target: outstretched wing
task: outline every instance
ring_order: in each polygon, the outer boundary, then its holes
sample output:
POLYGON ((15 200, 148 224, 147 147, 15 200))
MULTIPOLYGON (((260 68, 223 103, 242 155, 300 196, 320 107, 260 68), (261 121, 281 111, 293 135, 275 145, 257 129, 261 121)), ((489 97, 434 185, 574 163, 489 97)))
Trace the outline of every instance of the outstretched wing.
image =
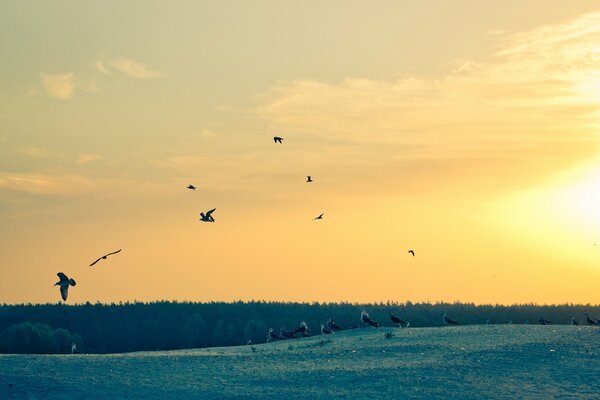
POLYGON ((68 279, 68 278, 64 273, 60 272, 56 274, 59 278, 61 283, 69 280, 68 279))
POLYGON ((99 258, 89 265, 89 266, 93 266, 94 265, 104 257, 101 257, 99 258))
POLYGON ((119 251, 120 253, 122 249, 119 249, 119 250, 112 252, 109 253, 105 255, 105 257, 115 254, 119 253, 119 251))
POLYGON ((61 285, 60 288, 60 290, 63 301, 66 301, 67 299, 68 293, 68 289, 69 285, 61 285))
POLYGON ((207 217, 211 216, 211 214, 217 209, 215 208, 213 209, 208 211, 206 214, 207 217))

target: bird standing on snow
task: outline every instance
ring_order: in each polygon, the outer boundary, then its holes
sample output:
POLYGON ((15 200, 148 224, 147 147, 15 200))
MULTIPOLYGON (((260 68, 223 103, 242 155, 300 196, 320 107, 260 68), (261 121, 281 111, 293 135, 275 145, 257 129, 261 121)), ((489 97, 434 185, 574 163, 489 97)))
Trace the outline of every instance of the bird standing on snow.
POLYGON ((379 327, 379 324, 371 319, 367 312, 363 310, 361 313, 361 321, 365 324, 374 327, 379 327))
POLYGON ((324 213, 321 213, 319 216, 314 218, 314 220, 322 220, 323 218, 324 213))
POLYGON ((211 214, 217 209, 215 208, 209 211, 205 214, 201 212, 200 214, 200 218, 199 220, 203 222, 215 222, 215 221, 211 214))
POLYGON ((320 325, 322 335, 331 334, 335 333, 334 331, 327 327, 323 324, 320 325))
POLYGON ((313 182, 312 178, 311 176, 307 176, 307 181, 305 182, 309 183, 313 182))
POLYGON ((449 318, 448 318, 446 313, 443 313, 442 315, 444 324, 447 325, 459 325, 459 323, 449 318))
POLYGON ((66 301, 68 296, 68 289, 70 285, 75 287, 76 283, 75 280, 71 279, 68 278, 64 273, 60 272, 56 274, 60 280, 53 286, 60 286, 60 290, 61 296, 64 301, 66 301))
POLYGON ((274 142, 277 143, 282 144, 283 138, 275 136, 276 137, 273 137, 274 142))
POLYGON ((196 188, 194 185, 193 185, 191 184, 187 186, 187 189, 194 190, 195 192, 196 188))
POLYGON ((406 325, 406 322, 402 320, 390 312, 389 315, 391 320, 397 327, 401 327, 401 325, 406 325))
POLYGON ((94 265, 98 262, 103 259, 107 259, 108 256, 119 253, 123 249, 119 249, 119 250, 112 252, 102 256, 97 259, 92 263, 88 266, 92 266, 94 265))

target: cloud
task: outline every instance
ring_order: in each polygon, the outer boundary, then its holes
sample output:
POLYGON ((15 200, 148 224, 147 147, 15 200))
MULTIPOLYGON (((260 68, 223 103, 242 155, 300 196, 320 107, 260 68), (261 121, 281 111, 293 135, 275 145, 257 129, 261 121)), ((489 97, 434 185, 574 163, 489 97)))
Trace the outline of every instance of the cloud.
POLYGON ((164 75, 162 73, 152 70, 142 63, 136 61, 131 59, 125 58, 118 58, 110 62, 111 66, 128 75, 135 78, 142 79, 146 79, 146 80, 159 78, 164 75))
POLYGON ((104 156, 97 154, 82 154, 78 157, 77 162, 79 164, 85 164, 90 163, 96 161, 102 160, 104 156))
POLYGON ((42 85, 48 95, 55 98, 62 99, 69 99, 73 97, 76 87, 74 74, 70 73, 62 74, 54 74, 56 75, 42 73, 40 76, 42 81, 42 85))
POLYGON ((0 190, 5 189, 39 195, 54 195, 76 193, 87 191, 93 187, 92 183, 84 177, 71 174, 50 172, 12 173, 4 172, 0 172, 0 190))
POLYGON ((110 71, 103 61, 97 61, 95 65, 96 69, 104 74, 110 75, 110 71))

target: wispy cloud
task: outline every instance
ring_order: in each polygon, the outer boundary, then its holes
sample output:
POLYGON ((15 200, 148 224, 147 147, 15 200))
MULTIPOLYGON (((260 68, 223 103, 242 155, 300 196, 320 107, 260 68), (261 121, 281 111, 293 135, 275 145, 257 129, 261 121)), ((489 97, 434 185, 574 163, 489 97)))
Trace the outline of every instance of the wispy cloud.
POLYGON ((4 189, 40 195, 53 195, 74 193, 78 193, 89 190, 93 187, 92 183, 86 178, 76 175, 64 173, 43 172, 19 173, 14 173, 0 172, 0 190, 4 189))
POLYGON ((104 74, 110 75, 110 71, 109 69, 103 61, 99 61, 95 63, 95 65, 96 69, 104 74))
POLYGON ((79 164, 87 164, 92 162, 99 161, 103 159, 103 156, 98 154, 80 154, 77 160, 78 165, 79 164))
POLYGON ((43 88, 49 96, 60 99, 69 99, 73 97, 75 90, 75 77, 73 73, 59 74, 48 74, 42 73, 40 75, 43 88))
MULTIPOLYGON (((148 67, 144 64, 128 58, 118 58, 110 62, 110 65, 120 71, 132 77, 140 79, 147 79, 145 80, 160 78, 163 74, 148 67)), ((103 68, 106 68, 104 64, 101 64, 103 68)))

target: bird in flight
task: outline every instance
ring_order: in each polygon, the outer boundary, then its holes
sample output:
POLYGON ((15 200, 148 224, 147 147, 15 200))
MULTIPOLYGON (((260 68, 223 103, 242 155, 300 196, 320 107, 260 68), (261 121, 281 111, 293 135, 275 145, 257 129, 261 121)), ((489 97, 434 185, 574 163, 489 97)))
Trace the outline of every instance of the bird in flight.
POLYGON ((60 286, 60 291, 62 299, 65 301, 67 300, 69 286, 75 286, 76 284, 75 280, 71 279, 68 278, 64 273, 60 272, 56 274, 60 280, 53 286, 60 286))
POLYGON ((194 190, 196 190, 196 187, 193 185, 191 184, 187 186, 187 189, 194 190))
POLYGON ((215 221, 211 214, 217 209, 215 208, 209 211, 205 214, 201 212, 200 214, 200 218, 199 220, 203 222, 215 222, 215 221))
POLYGON ((313 182, 312 177, 311 176, 307 176, 307 181, 306 182, 308 183, 313 182))
POLYGON ((112 252, 102 256, 97 259, 92 263, 88 266, 92 266, 94 265, 98 262, 103 259, 107 259, 108 256, 119 253, 123 249, 119 249, 119 250, 112 252))
POLYGON ((279 143, 282 144, 283 138, 276 136, 274 137, 273 138, 273 139, 275 143, 279 143))
POLYGON ((415 254, 413 250, 409 250, 408 253, 410 253, 414 258, 415 254))
POLYGON ((324 213, 321 213, 319 216, 314 218, 314 220, 316 220, 321 219, 322 221, 324 213))

